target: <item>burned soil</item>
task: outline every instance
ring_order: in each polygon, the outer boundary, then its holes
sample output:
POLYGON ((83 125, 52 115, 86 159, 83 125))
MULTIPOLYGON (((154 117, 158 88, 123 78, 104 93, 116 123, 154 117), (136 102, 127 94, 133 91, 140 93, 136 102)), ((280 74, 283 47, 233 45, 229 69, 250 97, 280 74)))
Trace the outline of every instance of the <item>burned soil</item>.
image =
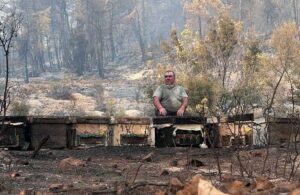
MULTIPOLYGON (((177 189, 171 186, 170 181, 174 177, 184 184, 197 174, 206 180, 212 182, 214 186, 224 192, 232 194, 237 191, 231 191, 232 187, 228 187, 229 183, 238 181, 242 182, 239 188, 233 187, 233 189, 243 190, 244 194, 263 193, 267 193, 278 194, 284 192, 289 192, 297 188, 299 184, 292 182, 283 185, 278 183, 286 182, 288 177, 282 177, 283 173, 283 161, 279 159, 284 157, 282 151, 278 148, 271 148, 266 155, 266 149, 246 150, 237 152, 232 149, 223 149, 217 150, 209 149, 173 147, 173 148, 134 147, 130 146, 122 147, 82 147, 71 150, 56 150, 42 149, 35 158, 31 158, 33 151, 0 150, 1 163, 0 172, 0 194, 105 194, 154 194, 158 192, 163 193, 175 194, 181 187, 177 189), (269 178, 264 180, 269 184, 261 189, 258 189, 258 181, 262 178, 269 178), (217 155, 221 166, 222 177, 220 182, 218 172, 217 155), (262 173, 261 168, 264 164, 266 172, 262 173), (237 160, 236 155, 237 153, 241 161, 237 160), (239 171, 244 168, 243 174, 239 171), (243 166, 238 166, 240 161, 243 166), (278 166, 276 171, 274 165, 278 166)), ((286 169, 286 175, 288 176, 289 169, 286 169)), ((297 180, 296 177, 292 180, 297 180)))

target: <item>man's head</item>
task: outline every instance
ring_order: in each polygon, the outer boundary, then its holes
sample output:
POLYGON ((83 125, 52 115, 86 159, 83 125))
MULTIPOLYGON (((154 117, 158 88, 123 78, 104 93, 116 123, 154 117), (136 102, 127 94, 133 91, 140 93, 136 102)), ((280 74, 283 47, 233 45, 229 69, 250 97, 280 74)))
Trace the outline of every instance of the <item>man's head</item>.
POLYGON ((174 71, 168 70, 167 70, 164 75, 165 80, 165 84, 167 85, 171 85, 175 84, 175 75, 174 71))

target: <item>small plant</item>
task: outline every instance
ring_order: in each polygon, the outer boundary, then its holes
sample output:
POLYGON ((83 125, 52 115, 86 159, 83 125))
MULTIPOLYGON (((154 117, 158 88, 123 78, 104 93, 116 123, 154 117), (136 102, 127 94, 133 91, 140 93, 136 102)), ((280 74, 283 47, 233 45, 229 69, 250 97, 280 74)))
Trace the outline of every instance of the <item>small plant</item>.
POLYGON ((125 111, 122 107, 121 109, 120 109, 114 113, 114 116, 118 117, 122 117, 126 116, 125 111))
POLYGON ((115 101, 113 100, 108 100, 107 105, 107 115, 110 116, 114 116, 116 111, 115 105, 115 101))
POLYGON ((18 102, 13 102, 11 106, 11 114, 17 116, 27 116, 29 113, 30 107, 27 103, 23 102, 16 101, 18 102))
POLYGON ((101 105, 103 103, 103 99, 104 89, 102 81, 98 80, 96 82, 95 80, 94 86, 93 86, 97 93, 95 96, 96 100, 98 105, 101 105))
POLYGON ((64 100, 68 100, 72 99, 71 94, 72 93, 71 88, 64 85, 65 84, 58 83, 54 83, 51 90, 50 95, 52 98, 57 99, 64 100))

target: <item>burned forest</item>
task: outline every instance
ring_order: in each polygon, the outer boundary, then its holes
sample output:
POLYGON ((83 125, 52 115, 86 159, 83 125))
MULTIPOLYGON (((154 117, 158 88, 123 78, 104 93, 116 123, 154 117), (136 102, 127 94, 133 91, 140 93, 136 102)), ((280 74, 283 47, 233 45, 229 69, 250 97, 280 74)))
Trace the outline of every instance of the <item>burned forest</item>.
POLYGON ((300 194, 300 55, 299 0, 0 0, 0 194, 39 195, 70 194, 75 195, 118 194, 188 195, 257 194, 300 194))

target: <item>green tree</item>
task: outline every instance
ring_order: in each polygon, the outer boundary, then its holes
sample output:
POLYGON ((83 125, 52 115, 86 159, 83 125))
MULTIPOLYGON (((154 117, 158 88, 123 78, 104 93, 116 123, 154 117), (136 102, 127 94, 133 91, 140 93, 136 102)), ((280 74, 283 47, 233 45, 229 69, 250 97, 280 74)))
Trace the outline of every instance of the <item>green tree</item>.
POLYGON ((271 40, 270 45, 274 51, 273 55, 266 56, 264 60, 264 66, 261 72, 263 74, 262 81, 261 81, 264 85, 267 94, 264 96, 268 97, 266 100, 266 105, 265 114, 269 113, 272 109, 274 105, 275 99, 280 85, 283 81, 285 76, 291 76, 298 73, 297 70, 300 65, 300 59, 299 55, 300 49, 300 43, 298 37, 298 29, 294 22, 287 22, 289 23, 284 23, 276 28, 273 32, 271 40))
POLYGON ((234 50, 234 49, 238 42, 238 34, 237 36, 238 31, 236 25, 236 23, 231 19, 227 13, 222 13, 214 23, 212 23, 208 34, 208 42, 211 52, 216 64, 219 77, 220 77, 223 88, 225 88, 226 81, 228 72, 230 67, 230 58, 234 50))

